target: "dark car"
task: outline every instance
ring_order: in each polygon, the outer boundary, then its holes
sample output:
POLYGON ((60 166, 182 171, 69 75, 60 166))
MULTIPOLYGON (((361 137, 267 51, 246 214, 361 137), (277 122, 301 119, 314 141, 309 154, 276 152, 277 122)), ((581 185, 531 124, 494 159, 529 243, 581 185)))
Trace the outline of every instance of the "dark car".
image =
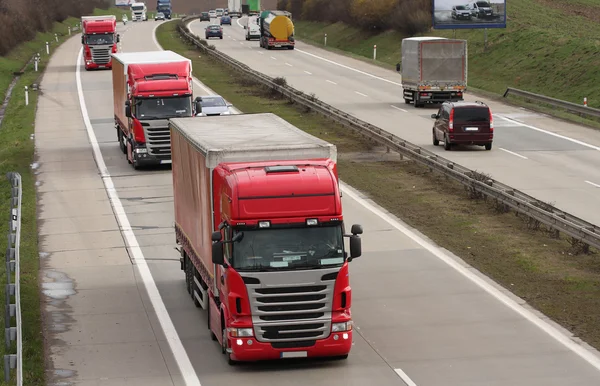
POLYGON ((462 19, 471 20, 472 18, 471 11, 467 6, 461 5, 456 5, 458 6, 453 6, 452 11, 452 18, 458 20, 462 19))
POLYGON ((200 16, 200 21, 209 21, 211 20, 210 16, 208 12, 202 12, 200 16))
POLYGON ((220 25, 226 24, 230 25, 232 24, 232 20, 230 16, 222 16, 220 19, 220 25))
POLYGON ((221 26, 219 25, 209 25, 205 30, 205 39, 209 39, 211 37, 217 37, 221 39, 223 39, 223 31, 221 26))
POLYGON ((437 113, 430 116, 436 120, 434 124, 432 134, 434 146, 438 146, 440 141, 444 141, 444 150, 450 150, 453 144, 477 145, 484 146, 486 150, 491 150, 493 139, 493 118, 491 110, 484 102, 472 102, 460 101, 458 102, 444 102, 437 113))

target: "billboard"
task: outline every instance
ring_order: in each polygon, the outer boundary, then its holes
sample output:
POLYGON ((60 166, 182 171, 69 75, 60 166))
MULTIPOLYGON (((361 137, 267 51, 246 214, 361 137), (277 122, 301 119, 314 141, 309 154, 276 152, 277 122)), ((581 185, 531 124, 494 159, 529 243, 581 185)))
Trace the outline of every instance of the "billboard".
POLYGON ((115 0, 115 5, 118 6, 129 6, 135 1, 131 0, 115 0))
POLYGON ((467 29, 490 28, 506 28, 506 0, 433 0, 433 29, 467 29))

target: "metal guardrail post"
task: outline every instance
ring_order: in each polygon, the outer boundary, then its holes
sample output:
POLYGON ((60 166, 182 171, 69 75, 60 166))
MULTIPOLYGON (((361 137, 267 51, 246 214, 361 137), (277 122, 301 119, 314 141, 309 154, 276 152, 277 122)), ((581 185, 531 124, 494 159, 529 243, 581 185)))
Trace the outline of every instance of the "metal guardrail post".
POLYGON ((575 113, 581 116, 592 118, 600 119, 600 109, 592 108, 585 105, 581 105, 574 103, 557 99, 550 97, 514 88, 508 87, 503 95, 504 98, 507 98, 509 94, 543 103, 575 113))
POLYGON ((21 310, 20 287, 20 255, 21 221, 22 183, 20 173, 8 173, 7 177, 11 184, 10 215, 9 221, 8 242, 6 253, 6 274, 7 280, 5 298, 5 341, 8 354, 4 355, 4 375, 5 381, 9 381, 11 374, 10 369, 16 369, 16 382, 17 386, 22 386, 23 382, 22 370, 22 331, 21 310), (16 353, 10 353, 13 341, 16 341, 16 353), (16 320, 16 326, 11 325, 14 317, 16 320), (14 283, 10 282, 14 271, 14 283), (10 300, 14 297, 14 303, 10 300))
MULTIPOLYGON (((600 227, 545 203, 511 187, 489 178, 482 179, 483 174, 464 167, 394 135, 380 128, 368 123, 289 86, 283 86, 275 83, 273 78, 261 73, 217 50, 214 46, 209 47, 207 42, 192 33, 187 27, 187 23, 199 16, 183 18, 177 28, 182 37, 207 54, 221 61, 257 82, 267 86, 293 101, 342 125, 400 154, 452 179, 474 191, 491 198, 547 226, 557 232, 561 232, 584 244, 600 249, 600 227)), ((543 98, 553 99, 515 89, 508 89, 505 96, 510 92, 515 94, 519 92, 543 98)), ((600 110, 571 104, 588 112, 596 110, 600 118, 600 110)), ((553 100, 569 104, 569 102, 553 100)))

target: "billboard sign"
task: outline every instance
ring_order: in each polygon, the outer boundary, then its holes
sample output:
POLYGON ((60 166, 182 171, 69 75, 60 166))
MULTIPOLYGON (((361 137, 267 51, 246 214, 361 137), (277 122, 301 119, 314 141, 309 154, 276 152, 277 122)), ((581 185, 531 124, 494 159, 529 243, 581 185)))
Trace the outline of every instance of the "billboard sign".
POLYGON ((468 29, 491 28, 506 28, 506 0, 433 0, 433 29, 468 29))
POLYGON ((131 6, 131 4, 135 1, 131 0, 115 0, 115 5, 118 6, 131 6))

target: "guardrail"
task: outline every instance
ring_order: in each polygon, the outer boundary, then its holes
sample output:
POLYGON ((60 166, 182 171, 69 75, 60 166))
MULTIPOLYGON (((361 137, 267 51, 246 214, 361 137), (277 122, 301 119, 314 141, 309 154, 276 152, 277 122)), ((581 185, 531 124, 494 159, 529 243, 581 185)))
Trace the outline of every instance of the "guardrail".
POLYGON ((592 108, 574 103, 557 99, 542 95, 526 91, 513 88, 507 88, 507 89, 502 97, 507 98, 509 94, 543 103, 566 110, 584 117, 589 117, 599 119, 600 117, 600 109, 592 108))
POLYGON ((308 95, 287 85, 283 85, 274 79, 252 69, 248 66, 211 47, 188 29, 186 24, 199 17, 193 16, 182 20, 178 27, 179 33, 187 40, 206 53, 218 59, 262 84, 280 93, 294 102, 321 114, 350 129, 394 151, 459 182, 472 192, 482 197, 491 197, 501 204, 527 216, 537 222, 545 225, 557 232, 562 232, 581 242, 585 246, 590 246, 600 249, 600 227, 594 225, 515 189, 494 180, 483 174, 466 168, 407 141, 318 100, 313 96, 308 95))
POLYGON ((6 352, 10 354, 4 355, 4 371, 5 381, 9 382, 11 375, 11 369, 16 369, 16 382, 17 386, 23 386, 22 351, 23 351, 22 342, 21 306, 20 291, 20 254, 21 220, 22 182, 20 173, 8 173, 7 177, 11 184, 10 215, 8 237, 8 246, 6 252, 6 276, 7 280, 5 298, 5 336, 6 352), (16 340, 16 349, 13 349, 13 344, 16 340), (12 282, 12 275, 14 272, 14 282, 12 282), (15 327, 12 322, 15 317, 15 327), (10 299, 14 297, 14 304, 10 299))

